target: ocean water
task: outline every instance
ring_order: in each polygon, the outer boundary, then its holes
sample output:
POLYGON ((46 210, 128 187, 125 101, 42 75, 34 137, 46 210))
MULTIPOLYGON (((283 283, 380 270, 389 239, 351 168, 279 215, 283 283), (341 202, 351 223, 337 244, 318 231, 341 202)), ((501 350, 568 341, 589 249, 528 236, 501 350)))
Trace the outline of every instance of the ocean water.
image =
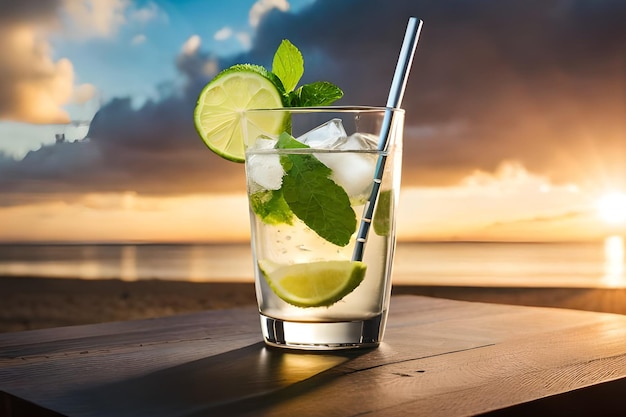
MULTIPOLYGON (((477 243, 471 242, 414 243, 400 242, 397 247, 393 279, 394 284, 494 286, 581 287, 626 287, 624 238, 613 235, 602 242, 588 243, 477 243)), ((0 276, 28 276, 97 279, 143 280, 148 279, 177 280, 205 282, 252 282, 252 259, 249 244, 172 245, 153 244, 85 245, 0 245, 0 276)))

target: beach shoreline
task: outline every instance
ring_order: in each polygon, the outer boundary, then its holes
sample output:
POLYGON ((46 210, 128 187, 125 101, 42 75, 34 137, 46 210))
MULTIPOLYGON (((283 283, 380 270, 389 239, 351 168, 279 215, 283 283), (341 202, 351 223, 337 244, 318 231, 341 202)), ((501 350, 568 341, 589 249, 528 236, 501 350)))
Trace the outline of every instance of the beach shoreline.
MULTIPOLYGON (((125 281, 118 279, 88 280, 75 278, 7 277, 0 276, 0 293, 2 297, 0 312, 0 333, 115 321, 161 317, 207 310, 223 309, 256 304, 254 284, 247 282, 201 282, 158 280, 125 281)), ((520 287, 438 286, 428 285, 393 285, 393 295, 410 294, 469 301, 548 307, 554 307, 603 312, 626 314, 626 288, 554 288, 520 287)))
POLYGON ((5 277, 0 276, 0 293, 3 299, 0 311, 0 332, 5 332, 106 322, 160 317, 206 310, 223 309, 238 306, 255 304, 254 284, 250 283, 225 283, 154 280, 125 281, 118 279, 89 280, 73 278, 5 277))

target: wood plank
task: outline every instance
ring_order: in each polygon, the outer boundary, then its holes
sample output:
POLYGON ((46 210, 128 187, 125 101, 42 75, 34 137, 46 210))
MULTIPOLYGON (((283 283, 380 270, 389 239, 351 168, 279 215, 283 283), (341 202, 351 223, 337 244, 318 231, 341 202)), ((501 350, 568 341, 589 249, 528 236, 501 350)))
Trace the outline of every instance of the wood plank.
MULTIPOLYGON (((412 296, 392 297, 392 308, 385 342, 379 349, 350 352, 298 353, 265 348, 260 340, 257 312, 252 308, 204 312, 185 316, 58 329, 56 339, 54 329, 0 335, 0 391, 68 416, 115 416, 270 415, 274 416, 341 415, 470 415, 493 412, 528 403, 537 404, 554 396, 576 393, 589 386, 604 387, 600 392, 609 392, 626 379, 626 316, 578 311, 465 302, 412 296)), ((626 413, 626 401, 613 404, 626 413)))
MULTIPOLYGON (((250 410, 259 410, 273 416, 289 416, 307 410, 303 415, 343 415, 346 397, 350 398, 350 415, 407 416, 409 410, 415 410, 416 414, 428 416, 445 416, 474 415, 557 394, 609 380, 617 380, 625 375, 626 355, 623 343, 626 338, 625 329, 615 327, 607 332, 588 329, 569 328, 557 335, 542 334, 540 338, 517 339, 501 343, 439 355, 427 356, 369 367, 362 365, 362 361, 355 361, 336 370, 342 378, 334 376, 323 381, 308 381, 308 387, 301 386, 302 394, 289 393, 289 399, 279 396, 248 402, 240 415, 247 415, 250 410)), ((396 345, 394 335, 390 335, 389 345, 396 345)), ((626 399, 621 408, 626 412, 626 399)))
POLYGON ((109 338, 115 335, 120 335, 122 340, 134 333, 149 339, 174 338, 176 332, 191 337, 203 334, 219 334, 224 332, 224 328, 241 327, 244 332, 251 332, 258 328, 257 311, 256 307, 245 307, 226 310, 204 311, 206 312, 184 314, 152 319, 135 320, 63 327, 8 333, 0 333, 0 359, 11 356, 12 348, 16 348, 22 355, 36 354, 36 350, 31 352, 28 348, 48 350, 55 348, 65 349, 67 344, 71 344, 73 340, 86 346, 93 342, 92 338, 102 337, 109 338))

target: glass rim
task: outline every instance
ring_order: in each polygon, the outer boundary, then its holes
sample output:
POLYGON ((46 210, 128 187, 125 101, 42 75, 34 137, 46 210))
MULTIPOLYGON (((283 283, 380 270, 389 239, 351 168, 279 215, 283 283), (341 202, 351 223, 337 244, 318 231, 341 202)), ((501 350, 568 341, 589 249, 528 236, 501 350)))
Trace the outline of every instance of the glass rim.
POLYGON ((252 109, 246 109, 243 113, 268 112, 279 112, 302 113, 377 113, 389 111, 396 113, 404 114, 405 110, 401 108, 381 106, 363 106, 343 105, 341 106, 321 106, 299 107, 282 107, 274 108, 252 109))

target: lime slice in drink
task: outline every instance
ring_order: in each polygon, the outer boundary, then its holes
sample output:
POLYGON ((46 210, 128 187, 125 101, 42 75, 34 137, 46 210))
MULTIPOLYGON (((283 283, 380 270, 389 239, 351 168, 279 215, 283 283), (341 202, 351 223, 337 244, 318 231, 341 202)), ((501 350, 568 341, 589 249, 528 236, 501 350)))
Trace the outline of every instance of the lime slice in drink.
POLYGON ((329 306, 340 300, 355 289, 363 281, 367 267, 363 262, 355 261, 325 261, 287 265, 278 265, 268 261, 260 260, 259 266, 269 285, 276 294, 287 303, 300 307, 314 307, 329 306))
POLYGON ((391 224, 390 223, 390 214, 393 195, 391 190, 385 190, 380 192, 373 220, 373 227, 376 234, 380 236, 389 236, 391 224))
POLYGON ((245 149, 244 142, 244 131, 251 138, 255 138, 263 134, 268 135, 277 135, 283 131, 285 117, 279 113, 270 116, 266 113, 253 115, 249 115, 244 120, 243 111, 250 109, 260 109, 279 108, 283 107, 284 89, 280 81, 276 76, 260 66, 248 64, 240 64, 231 67, 223 71, 204 87, 199 96, 194 112, 194 121, 196 129, 201 137, 209 148, 218 155, 226 159, 237 162, 243 162, 245 149))

